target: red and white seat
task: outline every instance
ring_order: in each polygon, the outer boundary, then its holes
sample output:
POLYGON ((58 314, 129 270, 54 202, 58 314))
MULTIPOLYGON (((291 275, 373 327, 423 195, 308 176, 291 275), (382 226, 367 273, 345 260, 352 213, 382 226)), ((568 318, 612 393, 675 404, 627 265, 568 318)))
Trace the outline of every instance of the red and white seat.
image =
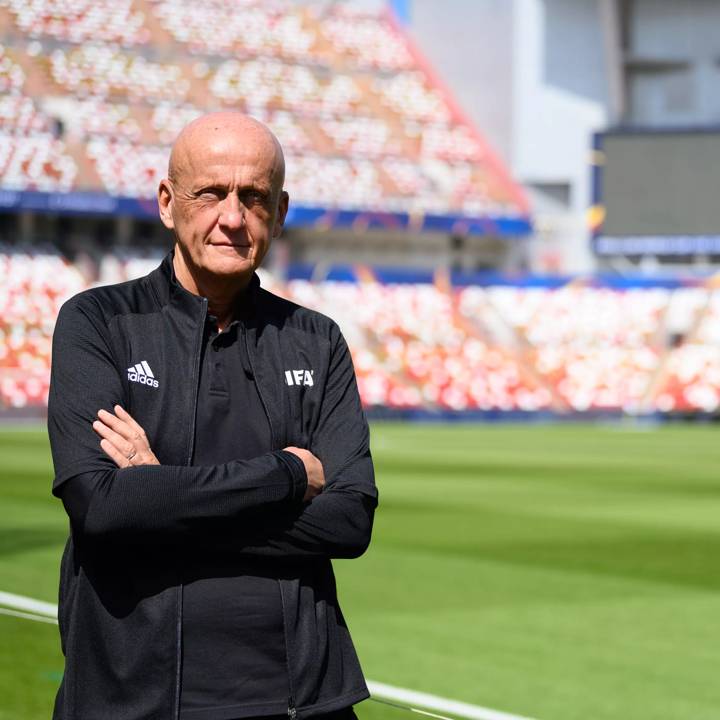
POLYGON ((23 86, 25 79, 25 74, 21 67, 13 58, 6 48, 0 44, 0 92, 4 94, 19 91, 23 86))
POLYGON ((29 136, 20 136, 0 131, 0 187, 15 190, 35 190, 49 192, 63 192, 72 189, 77 172, 77 164, 66 152, 65 144, 48 133, 40 133, 29 136))
POLYGON ((264 2, 241 0, 215 0, 210 3, 198 3, 193 0, 153 0, 152 9, 162 25, 178 43, 185 45, 191 52, 216 55, 257 54, 302 58, 310 54, 315 42, 315 32, 303 22, 302 8, 288 2, 264 2))
POLYGON ((85 281, 77 269, 49 247, 22 251, 0 247, 0 277, 4 278, 0 286, 0 405, 17 408, 33 405, 45 406, 47 402, 51 353, 51 338, 59 308, 66 299, 86 287, 85 281))
POLYGON ((133 144, 124 140, 116 140, 95 136, 87 144, 87 156, 94 162, 95 168, 104 185, 105 190, 112 195, 147 198, 156 197, 159 181, 166 176, 169 156, 169 148, 162 146, 133 144))
POLYGON ((151 100, 158 102, 164 100, 182 102, 189 92, 190 84, 181 66, 175 63, 150 61, 142 54, 122 51, 111 45, 95 43, 69 49, 57 48, 50 53, 49 68, 53 80, 67 92, 78 97, 121 98, 137 102, 151 100))
POLYGON ((9 9, 19 29, 24 35, 34 38, 50 37, 57 40, 75 43, 82 43, 86 41, 116 43, 124 45, 133 45, 145 43, 149 38, 149 32, 145 26, 143 13, 134 9, 132 0, 2 0, 1 5, 9 9))

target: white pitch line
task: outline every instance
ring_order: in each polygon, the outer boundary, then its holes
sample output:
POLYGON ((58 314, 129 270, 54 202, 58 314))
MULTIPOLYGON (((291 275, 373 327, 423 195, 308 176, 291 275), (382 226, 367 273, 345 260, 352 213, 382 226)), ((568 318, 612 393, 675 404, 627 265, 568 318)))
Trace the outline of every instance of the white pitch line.
POLYGON ((59 620, 51 617, 18 611, 5 608, 0 608, 0 615, 3 615, 20 618, 57 625, 59 620))
MULTIPOLYGON (((408 689, 368 680, 367 685, 372 696, 440 712, 448 713, 470 720, 534 720, 530 718, 512 714, 408 689)), ((57 622, 57 605, 23 596, 0 591, 0 605, 24 612, 0 611, 4 614, 45 622, 57 622)))
POLYGON ((37 614, 57 619, 57 614, 58 610, 57 605, 50 603, 23 596, 0 591, 0 606, 10 607, 18 610, 27 611, 37 614))
POLYGON ((425 693, 368 680, 367 685, 371 695, 396 701, 406 704, 455 715, 470 720, 532 720, 531 718, 507 713, 425 693))

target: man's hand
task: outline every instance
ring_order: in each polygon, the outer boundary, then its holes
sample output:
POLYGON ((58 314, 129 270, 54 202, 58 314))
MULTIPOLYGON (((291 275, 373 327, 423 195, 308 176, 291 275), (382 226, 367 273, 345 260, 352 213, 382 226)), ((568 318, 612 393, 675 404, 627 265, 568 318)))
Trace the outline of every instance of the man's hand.
POLYGON ((120 406, 116 404, 114 408, 115 414, 102 410, 98 412, 98 419, 93 424, 93 429, 103 438, 100 442, 101 448, 115 463, 120 468, 142 465, 156 465, 160 464, 150 447, 144 429, 120 406))
POLYGON ((308 450, 296 447, 287 447, 283 450, 293 453, 301 459, 305 467, 308 482, 306 491, 303 500, 307 501, 321 493, 325 485, 325 480, 323 466, 319 459, 308 450))

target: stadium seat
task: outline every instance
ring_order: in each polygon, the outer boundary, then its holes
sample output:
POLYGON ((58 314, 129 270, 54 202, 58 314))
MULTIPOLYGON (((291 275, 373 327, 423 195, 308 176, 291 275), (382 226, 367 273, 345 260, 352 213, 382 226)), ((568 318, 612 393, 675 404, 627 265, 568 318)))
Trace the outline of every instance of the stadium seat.
POLYGON ((50 248, 35 248, 25 251, 0 246, 0 277, 4 278, 0 288, 0 394, 0 405, 17 408, 34 405, 43 407, 47 405, 52 333, 59 308, 67 298, 86 287, 85 280, 77 269, 50 248))
POLYGON ((188 96, 190 82, 179 64, 149 61, 141 54, 118 50, 115 46, 96 43, 66 49, 58 48, 51 52, 48 61, 48 69, 53 81, 69 94, 81 97, 122 98, 137 102, 148 100, 160 101, 167 100, 182 102, 188 96))
POLYGON ((77 171, 77 166, 74 160, 66 153, 65 144, 48 133, 39 133, 28 136, 12 135, 0 130, 0 187, 13 190, 36 190, 50 192, 71 190, 77 171))
POLYGON ((25 74, 21 67, 13 58, 10 52, 2 45, 0 45, 0 90, 3 94, 17 92, 22 88, 25 80, 25 74))
POLYGON ((151 198, 156 196, 159 181, 166 175, 169 153, 168 147, 136 145, 124 140, 115 140, 94 136, 87 145, 87 156, 94 162, 96 170, 103 183, 104 187, 110 195, 151 198))
POLYGON ((145 27, 143 13, 133 9, 133 0, 31 0, 3 0, 2 5, 8 7, 20 31, 26 36, 36 38, 49 37, 56 40, 78 43, 90 41, 133 45, 147 42, 150 34, 145 27))
POLYGON ((191 0, 153 0, 152 9, 163 26, 177 42, 182 43, 193 53, 221 55, 230 54, 266 54, 291 58, 306 58, 312 51, 315 40, 315 31, 305 23, 303 8, 288 2, 276 2, 269 3, 228 0, 216 1, 210 4, 197 3, 191 0))

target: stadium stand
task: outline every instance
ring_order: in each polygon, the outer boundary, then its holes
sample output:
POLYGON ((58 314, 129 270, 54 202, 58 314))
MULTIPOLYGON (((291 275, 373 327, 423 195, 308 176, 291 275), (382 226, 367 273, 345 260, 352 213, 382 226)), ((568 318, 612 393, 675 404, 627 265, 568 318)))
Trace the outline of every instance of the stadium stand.
POLYGON ((73 159, 66 153, 65 144, 47 133, 38 133, 27 136, 16 136, 0 131, 0 171, 2 175, 4 188, 14 190, 66 191, 71 188, 77 172, 77 167, 73 159))
POLYGON ((25 78, 25 74, 19 64, 15 62, 11 54, 4 46, 0 45, 0 92, 6 93, 19 91, 23 86, 25 78))
POLYGON ((406 70, 412 68, 415 62, 403 39, 394 27, 387 23, 379 23, 376 15, 368 14, 366 7, 357 8, 350 4, 334 3, 331 8, 331 12, 321 25, 322 32, 338 55, 349 57, 352 64, 367 68, 376 68, 382 70, 406 70))
POLYGON ((482 140, 460 115, 418 58, 408 39, 380 3, 333 3, 245 0, 221 0, 200 4, 187 0, 32 0, 0 0, 0 10, 8 20, 0 53, 0 131, 24 135, 25 141, 3 139, 0 187, 44 191, 91 190, 142 199, 155 194, 156 173, 172 139, 186 122, 208 109, 233 108, 252 113, 271 125, 288 151, 288 172, 300 185, 296 200, 304 205, 399 212, 527 217, 527 202, 504 168, 490 157, 482 140), (330 171, 320 190, 309 181, 320 166, 330 171), (17 169, 32 165, 32 172, 17 169))
POLYGON ((720 290, 710 288, 706 291, 695 289, 686 289, 675 294, 671 305, 672 313, 668 313, 668 331, 672 339, 672 345, 660 366, 652 387, 658 409, 664 412, 701 410, 714 413, 720 406, 720 290))
POLYGON ((303 156, 287 156, 287 186, 293 188, 293 197, 297 203, 311 205, 318 202, 318 198, 323 198, 324 203, 353 208, 388 208, 392 201, 384 195, 377 168, 371 161, 362 159, 328 158, 317 155, 305 155, 303 156))
POLYGON ((203 111, 198 107, 186 105, 181 107, 163 102, 153 107, 150 119, 150 124, 160 143, 168 146, 184 126, 202 114, 203 111))
POLYGON ((50 247, 36 248, 26 252, 0 247, 0 276, 5 279, 0 285, 0 405, 12 408, 23 408, 30 405, 46 406, 49 383, 51 337, 59 307, 67 298, 85 288, 86 282, 78 270, 50 247))
POLYGON ((128 196, 138 192, 144 197, 152 196, 156 192, 159 182, 166 174, 169 151, 166 147, 134 144, 124 140, 117 140, 95 136, 87 144, 87 156, 94 162, 95 168, 106 189, 113 195, 128 196))
POLYGON ((647 374, 657 367, 659 351, 655 339, 662 312, 668 302, 668 293, 662 290, 624 291, 570 285, 559 290, 506 288, 492 288, 487 291, 489 301, 510 325, 525 352, 526 358, 551 385, 571 409, 579 410, 621 407, 630 410, 641 402, 643 392, 647 384, 647 374))
POLYGON ((27 36, 34 38, 49 37, 59 41, 78 43, 93 41, 131 45, 147 42, 149 35, 144 25, 144 14, 133 9, 132 0, 31 0, 1 0, 0 6, 9 9, 20 31, 27 36))
POLYGON ((72 187, 77 173, 77 167, 62 141, 51 135, 49 119, 36 106, 32 98, 23 94, 26 79, 26 75, 21 66, 6 48, 0 45, 0 87, 4 95, 0 98, 0 175, 2 187, 11 190, 67 191, 72 187))
POLYGON ((352 76, 339 74, 323 77, 306 66, 290 64, 271 58, 258 58, 242 62, 232 59, 224 61, 212 76, 209 83, 210 92, 218 99, 227 104, 243 102, 251 113, 255 110, 270 107, 278 107, 301 114, 344 113, 359 110, 363 99, 360 87, 352 76))
POLYGON ((42 113, 38 112, 32 99, 22 95, 5 95, 0 98, 0 130, 14 135, 26 135, 44 133, 49 130, 48 119, 42 113))
POLYGON ((190 52, 211 55, 240 54, 252 55, 260 53, 293 58, 307 59, 312 53, 316 35, 314 28, 308 25, 305 11, 295 3, 275 1, 265 3, 230 0, 217 0, 211 3, 199 4, 191 0, 153 0, 153 11, 164 29, 170 33, 176 42, 184 44, 190 52))
POLYGON ((153 62, 148 60, 142 55, 120 50, 111 45, 95 44, 86 44, 79 47, 64 49, 58 48, 51 53, 48 65, 41 61, 54 83, 66 94, 83 97, 110 98, 121 98, 136 101, 150 99, 158 101, 169 100, 180 102, 187 97, 190 87, 190 82, 184 72, 184 68, 177 64, 153 62))
MULTIPOLYGON (((354 357, 362 399, 366 406, 428 412, 621 412, 633 414, 653 412, 718 412, 720 404, 720 291, 711 287, 617 287, 575 282, 555 287, 534 287, 493 282, 487 285, 450 286, 440 275, 434 284, 417 282, 383 283, 366 269, 355 272, 356 281, 290 279, 286 284, 263 272, 263 285, 295 301, 331 315, 342 327, 354 357)), ((0 407, 46 406, 51 333, 62 300, 90 285, 82 273, 49 247, 22 252, 0 247, 0 275, 9 279, 0 289, 0 407)), ((101 284, 119 282, 146 274, 160 262, 160 250, 125 250, 103 255, 97 272, 91 273, 101 284)))
POLYGON ((439 91, 430 87, 421 72, 408 72, 388 78, 382 77, 374 78, 373 89, 379 96, 382 102, 396 114, 405 119, 432 122, 447 122, 451 119, 450 112, 439 91))

